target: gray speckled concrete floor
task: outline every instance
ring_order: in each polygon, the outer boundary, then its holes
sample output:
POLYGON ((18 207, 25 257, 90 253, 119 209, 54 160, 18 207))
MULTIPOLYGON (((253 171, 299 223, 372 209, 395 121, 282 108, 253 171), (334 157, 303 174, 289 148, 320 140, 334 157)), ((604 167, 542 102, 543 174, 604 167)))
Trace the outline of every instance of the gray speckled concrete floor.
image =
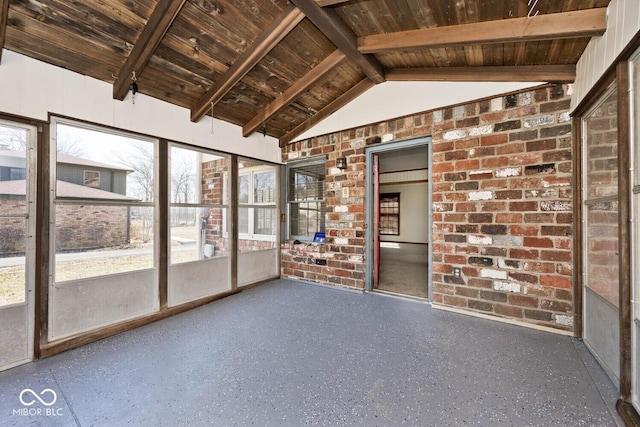
MULTIPOLYGON (((278 280, 172 318, 46 359, 0 373, 0 426, 125 426, 206 426, 298 426, 302 425, 425 426, 616 426, 610 407, 618 393, 581 342, 568 337, 432 309, 428 304, 373 294, 364 294, 284 280, 278 280), (36 401, 29 409, 42 409, 42 415, 26 416, 18 395, 27 387, 38 393, 47 388, 57 392, 57 402, 47 407, 36 401)), ((51 392, 42 399, 50 404, 51 392)), ((35 400, 29 393, 22 400, 35 400)))

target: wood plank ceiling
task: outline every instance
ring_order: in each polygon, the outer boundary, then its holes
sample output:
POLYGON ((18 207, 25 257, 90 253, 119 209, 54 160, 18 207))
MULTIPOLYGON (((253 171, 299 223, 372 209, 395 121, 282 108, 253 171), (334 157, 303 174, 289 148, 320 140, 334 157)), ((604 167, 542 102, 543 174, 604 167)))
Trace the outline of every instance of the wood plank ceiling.
POLYGON ((385 81, 574 81, 576 63, 592 36, 602 35, 606 29, 606 8, 610 0, 532 0, 533 9, 523 0, 290 0, 191 0, 0 0, 0 47, 114 84, 114 98, 122 100, 126 98, 134 72, 141 93, 190 109, 193 122, 209 115, 242 126, 244 136, 259 131, 280 139, 282 146, 372 87, 385 81))

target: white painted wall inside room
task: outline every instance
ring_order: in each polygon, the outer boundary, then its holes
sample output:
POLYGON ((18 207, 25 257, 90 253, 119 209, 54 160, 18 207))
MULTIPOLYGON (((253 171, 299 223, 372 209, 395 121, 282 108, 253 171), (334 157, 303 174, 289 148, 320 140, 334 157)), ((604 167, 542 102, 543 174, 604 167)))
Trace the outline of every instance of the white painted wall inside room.
POLYGON ((381 185, 380 193, 400 193, 400 235, 396 236, 386 235, 381 236, 381 241, 396 242, 419 243, 427 243, 429 231, 428 204, 428 185, 425 181, 424 183, 410 183, 387 185, 381 185))
POLYGON ((302 140, 339 131, 434 109, 441 107, 458 104, 539 85, 543 82, 430 82, 386 82, 375 86, 306 132, 295 139, 302 140))
POLYGON ((281 162, 280 151, 277 139, 263 136, 257 133, 247 138, 242 137, 241 127, 219 120, 213 120, 213 133, 211 117, 206 117, 197 123, 190 122, 190 110, 138 93, 134 105, 129 94, 124 101, 113 100, 111 84, 42 62, 4 49, 0 66, 0 112, 38 120, 47 120, 50 113, 153 136, 273 162, 281 162))

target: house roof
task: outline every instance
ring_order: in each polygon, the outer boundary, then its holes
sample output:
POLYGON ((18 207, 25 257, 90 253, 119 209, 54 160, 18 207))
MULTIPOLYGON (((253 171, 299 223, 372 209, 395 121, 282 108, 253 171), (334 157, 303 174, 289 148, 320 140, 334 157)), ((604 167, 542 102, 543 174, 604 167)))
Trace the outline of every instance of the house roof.
POLYGON ((575 65, 592 37, 602 35, 606 29, 606 8, 610 0, 561 0, 528 2, 524 0, 290 0, 245 0, 240 2, 204 0, 154 0, 16 1, 0 0, 0 46, 5 48, 113 84, 113 97, 122 100, 127 95, 133 76, 141 93, 190 109, 193 122, 207 115, 242 126, 244 136, 259 131, 278 138, 285 144, 377 84, 387 81, 541 81, 566 82, 575 79, 575 65))
MULTIPOLYGON (((139 199, 111 192, 58 180, 56 183, 57 189, 57 193, 59 197, 67 197, 89 199, 96 199, 118 201, 136 201, 139 199)), ((10 181, 0 181, 0 195, 24 196, 26 193, 26 180, 12 180, 10 181)))
POLYGON ((57 162, 59 163, 77 165, 108 169, 126 171, 131 172, 134 171, 130 168, 104 163, 99 162, 79 157, 73 156, 67 154, 57 153, 57 162))
MULTIPOLYGON (((133 171, 132 169, 120 166, 99 162, 79 157, 61 153, 57 153, 57 162, 59 163, 76 165, 107 169, 115 170, 119 170, 131 172, 133 171)), ((0 150, 0 158, 4 157, 25 158, 25 151, 0 150)))

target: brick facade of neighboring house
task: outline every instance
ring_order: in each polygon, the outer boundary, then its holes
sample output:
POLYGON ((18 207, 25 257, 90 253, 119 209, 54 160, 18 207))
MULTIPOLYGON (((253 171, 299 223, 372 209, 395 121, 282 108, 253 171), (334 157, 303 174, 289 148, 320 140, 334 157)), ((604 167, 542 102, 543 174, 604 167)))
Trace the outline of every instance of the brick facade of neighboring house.
MULTIPOLYGON (((60 205, 56 211, 56 239, 57 249, 62 251, 95 248, 115 247, 127 244, 134 236, 130 236, 127 222, 128 208, 124 206, 80 205, 60 205)), ((0 227, 0 255, 16 255, 23 254, 25 250, 25 242, 26 222, 25 218, 4 218, 0 227)), ((9 197, 0 195, 0 215, 13 215, 26 213, 24 197, 16 196, 9 197)))
POLYGON ((63 251, 98 248, 119 247, 128 243, 138 236, 130 236, 132 230, 127 221, 128 211, 128 206, 84 205, 62 205, 56 208, 56 250, 63 251))
POLYGON ((282 243, 282 275, 363 290, 365 283, 365 148, 378 137, 385 143, 423 136, 432 136, 433 270, 433 303, 569 330, 573 325, 572 255, 572 174, 570 100, 570 85, 547 85, 542 87, 378 123, 290 144, 283 148, 282 157, 284 162, 326 155, 326 246, 316 246, 286 242, 282 243), (341 154, 348 158, 348 168, 343 171, 335 168, 335 161, 341 154), (350 187, 349 199, 340 198, 342 187, 350 187), (326 258, 327 266, 315 265, 315 258, 326 258), (462 277, 453 277, 454 266, 461 269, 462 277))
MULTIPOLYGON (((26 222, 26 218, 13 218, 5 217, 0 220, 0 256, 14 254, 23 254, 25 250, 26 222)), ((0 195, 0 216, 15 215, 16 213, 24 215, 27 211, 24 197, 4 196, 0 195)))

